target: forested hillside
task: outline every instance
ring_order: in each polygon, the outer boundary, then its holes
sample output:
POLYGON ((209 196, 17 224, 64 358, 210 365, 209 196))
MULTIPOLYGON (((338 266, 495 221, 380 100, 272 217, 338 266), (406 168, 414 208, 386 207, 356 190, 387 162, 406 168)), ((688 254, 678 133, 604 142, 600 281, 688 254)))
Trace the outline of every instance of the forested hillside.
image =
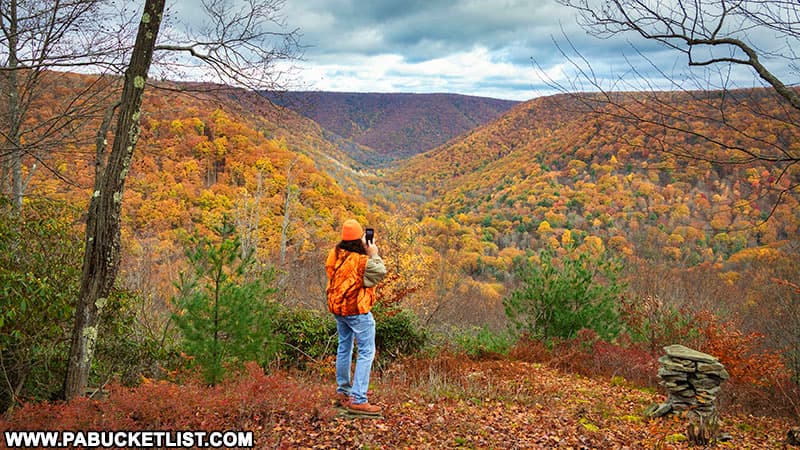
POLYGON ((269 98, 274 102, 307 116, 325 128, 340 136, 376 150, 389 159, 400 159, 431 149, 476 127, 495 119, 518 102, 512 101, 452 94, 349 93, 315 92, 295 92, 270 93, 269 98))
MULTIPOLYGON (((386 178, 429 199, 425 213, 456 218, 502 250, 508 247, 522 249, 539 247, 567 231, 580 240, 590 235, 602 238, 608 245, 627 254, 652 260, 669 260, 689 267, 702 262, 723 262, 740 251, 759 247, 780 248, 797 237, 800 214, 795 192, 800 176, 798 169, 758 160, 733 164, 713 163, 729 159, 724 152, 690 136, 672 137, 675 151, 705 155, 706 160, 679 158, 654 139, 644 136, 638 125, 606 115, 581 111, 568 95, 538 99, 519 106, 494 123, 477 130, 462 139, 411 159, 386 178)), ((778 140, 789 143, 798 139, 796 128, 780 126, 744 112, 738 117, 730 117, 728 126, 750 130, 750 142, 737 142, 740 147, 778 140)), ((698 130, 722 141, 729 131, 711 128, 714 124, 697 122, 698 130)), ((752 101, 765 103, 778 116, 779 106, 763 93, 755 94, 752 101)), ((687 95, 677 95, 671 101, 699 109, 687 95)))
MULTIPOLYGON (((319 274, 305 259, 318 258, 335 237, 338 224, 347 217, 366 217, 368 204, 358 189, 364 177, 358 164, 325 138, 318 125, 290 111, 277 109, 257 97, 239 92, 236 96, 198 93, 198 85, 186 93, 177 92, 174 85, 157 86, 147 92, 143 110, 141 139, 129 174, 123 201, 123 285, 146 294, 163 308, 173 291, 171 286, 181 270, 186 239, 191 234, 207 235, 226 218, 234 222, 247 250, 253 250, 260 264, 278 267, 287 279, 286 286, 319 286, 319 274)), ((60 198, 83 209, 88 201, 94 168, 90 125, 86 130, 82 147, 52 151, 45 161, 56 173, 40 170, 33 173, 28 198, 60 198)), ((65 75, 72 89, 82 89, 92 81, 91 77, 65 75)), ((211 86, 200 87, 200 91, 214 92, 211 86)), ((297 296, 306 299, 309 294, 307 290, 297 296)))

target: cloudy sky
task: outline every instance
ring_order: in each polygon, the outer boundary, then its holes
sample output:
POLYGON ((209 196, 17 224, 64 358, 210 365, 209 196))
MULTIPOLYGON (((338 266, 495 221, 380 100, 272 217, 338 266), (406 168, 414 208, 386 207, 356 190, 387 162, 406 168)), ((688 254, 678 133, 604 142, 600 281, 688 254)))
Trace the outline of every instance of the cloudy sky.
POLYGON ((585 40, 585 33, 577 27, 573 13, 550 0, 292 0, 284 8, 288 23, 301 29, 301 42, 306 46, 301 78, 318 90, 368 92, 443 92, 521 100, 527 100, 550 90, 543 84, 534 60, 556 73, 559 69, 553 37, 560 37, 564 28, 574 40, 585 40))
MULTIPOLYGON (((686 60, 676 53, 631 35, 602 40, 589 35, 577 25, 575 11, 557 4, 554 0, 287 0, 282 10, 289 27, 300 29, 300 44, 306 47, 296 75, 307 90, 351 92, 444 92, 518 100, 525 100, 554 92, 545 79, 555 80, 567 86, 574 78, 575 67, 566 60, 559 47, 576 60, 585 57, 596 75, 604 80, 604 87, 630 90, 639 74, 647 79, 646 83, 661 88, 667 87, 648 63, 642 60, 640 53, 674 79, 681 79, 676 73, 685 70, 686 60), (630 61, 634 61, 640 73, 632 74, 630 61), (569 50, 572 45, 582 55, 569 50), (613 85, 621 80, 626 86, 613 85)), ((177 0, 179 4, 193 4, 194 0, 177 0)))
POLYGON ((285 5, 287 20, 302 33, 301 42, 306 45, 303 79, 321 90, 343 91, 408 92, 447 92, 522 100, 534 97, 539 83, 532 58, 544 58, 555 50, 550 36, 560 33, 559 21, 571 26, 575 22, 570 13, 549 0, 534 1, 516 0, 410 0, 406 1, 332 0, 293 0, 285 5))

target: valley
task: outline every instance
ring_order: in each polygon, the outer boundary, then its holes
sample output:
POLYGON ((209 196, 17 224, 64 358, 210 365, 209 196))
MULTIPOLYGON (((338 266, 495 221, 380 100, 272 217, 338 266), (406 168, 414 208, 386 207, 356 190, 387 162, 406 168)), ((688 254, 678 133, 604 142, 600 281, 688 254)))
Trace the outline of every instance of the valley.
MULTIPOLYGON (((505 301, 525 286, 526 271, 541 266, 546 255, 556 268, 573 259, 619 264, 618 285, 623 289, 613 308, 625 330, 612 345, 658 352, 659 346, 679 340, 716 352, 746 386, 758 386, 758 375, 782 354, 789 374, 800 370, 797 307, 800 206, 798 165, 773 158, 738 159, 740 149, 762 148, 796 155, 800 121, 760 90, 737 92, 741 107, 721 121, 712 120, 715 97, 663 92, 659 101, 694 113, 689 118, 659 116, 637 93, 621 94, 617 104, 587 109, 587 97, 559 95, 513 104, 463 97, 333 94, 326 117, 354 124, 372 116, 369 128, 381 143, 395 142, 395 134, 378 131, 413 128, 419 146, 377 149, 363 144, 366 134, 330 130, 299 113, 243 91, 182 91, 175 85, 157 85, 145 95, 140 142, 132 163, 123 198, 122 263, 116 289, 131 296, 131 318, 153 336, 168 335, 177 281, 189 269, 185 250, 198 238, 220 239, 214 232, 223 222, 234 225, 243 250, 252 254, 259 271, 274 273, 274 299, 285 307, 323 313, 325 301, 324 255, 337 240, 340 223, 351 217, 373 228, 390 274, 378 290, 382 314, 410 313, 418 325, 447 338, 455 333, 488 336, 510 330, 505 301), (675 132, 686 124, 699 132, 695 135, 675 132), (350 111, 339 109, 347 101, 360 107, 350 111), (385 113, 387 104, 406 117, 385 113), (463 117, 472 117, 470 128, 464 130, 463 117), (437 135, 434 145, 420 137, 437 135)), ((65 235, 49 234, 55 243, 79 242, 94 172, 92 121, 72 145, 37 157, 50 170, 34 169, 34 159, 24 162, 31 178, 25 206, 34 216, 58 204, 65 235)), ((62 89, 81 89, 92 77, 66 74, 62 89)), ((55 88, 37 106, 43 114, 60 100, 55 88)), ((579 330, 571 330, 564 338, 575 339, 579 330)))
MULTIPOLYGON (((707 284, 718 291, 742 292, 742 299, 724 299, 735 306, 762 294, 764 287, 739 285, 748 278, 797 279, 798 167, 758 161, 722 165, 726 151, 683 136, 647 137, 635 124, 601 112, 582 110, 577 100, 564 95, 536 99, 515 105, 486 99, 440 96, 330 94, 331 101, 322 101, 325 93, 298 93, 295 99, 316 99, 328 120, 357 123, 367 116, 376 118, 371 129, 376 133, 399 120, 384 111, 398 109, 425 134, 438 133, 436 124, 457 123, 464 117, 483 118, 485 122, 460 135, 463 126, 449 128, 446 142, 412 156, 402 151, 386 160, 387 152, 362 146, 354 133, 346 139, 299 114, 243 93, 221 98, 155 91, 147 96, 141 145, 125 192, 125 280, 166 303, 170 282, 180 268, 180 237, 188 232, 207 233, 223 216, 231 218, 263 264, 276 265, 281 241, 286 250, 277 268, 285 281, 284 301, 291 304, 319 304, 324 277, 316 262, 333 242, 338 223, 351 216, 374 225, 398 279, 392 290, 414 292, 403 301, 428 322, 504 326, 500 302, 515 285, 514 266, 544 248, 556 248, 561 253, 590 245, 623 258, 634 286, 642 278, 638 271, 662 270, 666 273, 714 272, 707 284), (141 264, 143 258, 171 269, 152 270, 164 280, 133 279, 131 269, 141 264), (704 153, 708 160, 682 158, 660 149, 667 145, 704 153), (512 108, 494 119, 501 106, 512 108)), ((71 188, 40 170, 32 180, 32 194, 56 196, 83 204, 91 175, 89 162, 79 154, 53 152, 49 164, 85 190, 71 188)), ((700 125, 715 140, 731 139, 744 146, 770 139, 773 124, 760 116, 743 114, 723 128, 710 121, 700 125), (746 139, 729 131, 738 125, 753 132, 746 139)), ((657 296, 677 305, 686 301, 654 285, 633 295, 657 296)), ((697 109, 709 106, 678 93, 670 101, 697 109)), ((751 101, 778 112, 765 93, 754 91, 751 101)), ((797 142, 797 128, 782 129, 782 141, 797 142)), ((631 96, 626 107, 648 114, 631 96)), ((383 143, 394 141, 390 132, 381 137, 383 143)), ((724 301, 711 297, 705 303, 724 301)))

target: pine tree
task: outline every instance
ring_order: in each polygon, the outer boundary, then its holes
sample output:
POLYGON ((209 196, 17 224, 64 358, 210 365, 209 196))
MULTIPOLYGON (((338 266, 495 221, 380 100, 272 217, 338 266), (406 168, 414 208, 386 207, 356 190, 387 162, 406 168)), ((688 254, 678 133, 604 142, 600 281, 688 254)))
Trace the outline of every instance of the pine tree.
POLYGON ((604 252, 595 254, 569 246, 570 252, 557 261, 555 249, 550 248, 540 251, 538 264, 527 261, 517 268, 517 274, 523 285, 503 300, 506 314, 517 330, 537 338, 549 339, 554 338, 573 339, 582 328, 592 329, 603 339, 613 339, 621 330, 622 326, 616 304, 625 285, 617 281, 620 268, 619 262, 604 252))
POLYGON ((255 361, 264 364, 270 361, 275 354, 279 345, 277 336, 274 332, 273 319, 277 313, 278 306, 270 297, 276 291, 272 286, 275 272, 271 270, 259 273, 252 271, 252 254, 241 255, 241 243, 232 225, 226 224, 216 230, 221 240, 218 244, 207 238, 192 238, 192 246, 187 249, 187 256, 192 267, 191 273, 182 273, 178 283, 179 295, 172 301, 178 308, 173 317, 182 334, 184 351, 201 367, 206 382, 213 385, 222 380, 227 367, 240 367, 244 362, 255 361))

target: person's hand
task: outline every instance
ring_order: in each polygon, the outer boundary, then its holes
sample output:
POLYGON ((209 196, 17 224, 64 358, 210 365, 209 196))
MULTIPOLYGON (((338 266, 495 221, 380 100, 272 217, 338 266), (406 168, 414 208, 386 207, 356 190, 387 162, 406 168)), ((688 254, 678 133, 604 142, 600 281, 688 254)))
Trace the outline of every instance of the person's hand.
POLYGON ((368 242, 366 243, 367 249, 367 254, 371 257, 378 256, 379 252, 379 250, 377 246, 376 246, 374 242, 368 242))

